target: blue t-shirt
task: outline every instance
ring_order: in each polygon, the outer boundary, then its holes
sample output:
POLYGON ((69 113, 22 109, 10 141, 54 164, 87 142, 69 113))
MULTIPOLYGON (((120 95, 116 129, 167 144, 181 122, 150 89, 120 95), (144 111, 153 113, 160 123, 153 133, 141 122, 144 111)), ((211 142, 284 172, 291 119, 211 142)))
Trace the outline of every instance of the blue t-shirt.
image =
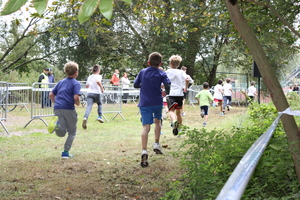
POLYGON ((54 109, 65 109, 74 110, 75 108, 74 103, 75 105, 74 95, 79 94, 77 95, 81 95, 80 88, 81 90, 81 86, 80 84, 76 79, 67 77, 67 78, 64 79, 58 82, 56 86, 53 88, 52 93, 56 96, 55 99, 54 109))
POLYGON ((138 75, 134 82, 134 85, 139 85, 140 87, 140 97, 138 106, 140 107, 151 106, 158 106, 163 104, 163 100, 161 88, 161 84, 169 84, 171 83, 165 72, 155 67, 150 66, 146 68, 141 70, 138 75))

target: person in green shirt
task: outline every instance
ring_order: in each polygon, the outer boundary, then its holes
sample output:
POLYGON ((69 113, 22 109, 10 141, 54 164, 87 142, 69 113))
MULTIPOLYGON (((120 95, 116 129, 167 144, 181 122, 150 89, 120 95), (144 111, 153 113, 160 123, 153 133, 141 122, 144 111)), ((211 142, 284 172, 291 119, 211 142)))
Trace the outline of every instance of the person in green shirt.
POLYGON ((206 82, 204 82, 203 85, 203 90, 198 93, 195 97, 197 100, 199 104, 200 108, 200 114, 203 119, 204 117, 204 121, 203 126, 205 126, 207 125, 208 115, 208 109, 210 105, 210 102, 214 100, 213 99, 212 95, 209 91, 209 84, 206 82))

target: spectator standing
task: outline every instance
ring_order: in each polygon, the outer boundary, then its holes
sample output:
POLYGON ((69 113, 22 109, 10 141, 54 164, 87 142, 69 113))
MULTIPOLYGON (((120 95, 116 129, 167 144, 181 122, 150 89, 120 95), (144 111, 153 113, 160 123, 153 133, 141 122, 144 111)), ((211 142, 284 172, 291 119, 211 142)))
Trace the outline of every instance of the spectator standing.
POLYGON ((223 105, 223 112, 225 112, 226 107, 228 111, 233 107, 231 107, 232 95, 235 92, 232 89, 231 80, 232 79, 228 78, 227 77, 226 82, 223 86, 224 91, 224 95, 223 100, 224 100, 223 105))
POLYGON ((113 103, 117 103, 117 99, 116 101, 118 94, 116 92, 118 91, 118 87, 120 84, 119 74, 119 70, 117 69, 115 69, 113 75, 112 75, 110 83, 114 86, 114 89, 113 90, 115 91, 113 95, 113 103))
POLYGON ((170 67, 171 68, 166 71, 167 75, 171 82, 170 94, 167 98, 167 101, 169 109, 169 114, 171 121, 171 126, 173 130, 172 131, 174 135, 178 135, 181 124, 182 126, 182 122, 181 109, 183 104, 184 92, 187 92, 188 84, 189 86, 189 81, 186 77, 186 75, 184 71, 179 69, 177 69, 181 63, 182 59, 179 55, 174 55, 169 58, 170 63, 170 67), (185 85, 183 86, 184 81, 185 85))
POLYGON ((224 90, 222 85, 223 81, 224 80, 220 79, 219 78, 218 83, 214 88, 214 94, 213 96, 214 100, 213 105, 214 107, 218 106, 219 103, 220 105, 220 114, 221 116, 225 114, 225 111, 223 109, 223 104, 222 106, 223 98, 224 90))
POLYGON ((160 140, 161 128, 162 110, 163 100, 161 88, 161 83, 165 85, 166 94, 169 94, 170 86, 170 81, 167 76, 165 72, 159 69, 162 64, 162 55, 156 52, 152 52, 149 56, 147 63, 149 67, 142 69, 139 73, 134 82, 134 88, 140 88, 140 99, 138 104, 142 118, 141 119, 143 127, 141 136, 142 144, 141 167, 148 167, 148 152, 147 150, 148 136, 150 129, 151 124, 155 123, 154 132, 155 138, 155 142, 153 148, 157 155, 163 153, 159 142, 160 140))
POLYGON ((122 86, 122 90, 126 92, 123 93, 122 100, 124 104, 127 104, 128 94, 129 96, 128 89, 129 91, 130 80, 128 79, 128 75, 125 71, 123 74, 123 77, 121 79, 122 86))
MULTIPOLYGON (((194 80, 186 73, 187 69, 184 65, 182 68, 181 66, 181 70, 183 70, 185 72, 186 76, 186 77, 189 81, 189 86, 193 84, 194 82, 194 80)), ((183 102, 182 109, 182 116, 186 116, 185 115, 184 109, 185 101, 188 96, 189 91, 187 89, 187 92, 184 92, 183 102)), ((183 88, 185 85, 185 80, 183 83, 183 88)))
POLYGON ((51 100, 49 99, 49 95, 50 91, 48 91, 49 85, 49 78, 48 74, 49 72, 49 68, 44 68, 43 74, 42 72, 40 75, 38 81, 40 83, 39 88, 43 88, 41 92, 41 104, 42 108, 49 107, 51 107, 51 100))
POLYGON ((86 84, 86 88, 88 88, 87 95, 87 105, 82 124, 83 129, 86 129, 87 127, 87 121, 91 111, 94 103, 96 103, 98 107, 97 111, 98 115, 97 120, 98 122, 103 123, 104 122, 102 118, 102 95, 104 92, 104 88, 101 82, 102 81, 102 77, 100 74, 100 67, 99 65, 95 65, 94 67, 93 65, 93 74, 88 77, 86 84))
MULTIPOLYGON (((49 83, 55 83, 55 78, 53 72, 51 68, 49 68, 48 75, 49 83)), ((51 84, 48 86, 51 88, 54 86, 51 84)))
POLYGON ((206 82, 204 82, 203 85, 203 90, 198 93, 195 97, 197 100, 199 104, 200 108, 200 115, 203 119, 204 118, 203 126, 205 126, 207 125, 208 115, 208 111, 210 104, 211 101, 213 101, 213 98, 210 92, 209 91, 209 84, 206 82))
POLYGON ((56 135, 60 137, 64 137, 68 131, 68 136, 64 145, 64 150, 61 154, 62 158, 69 158, 73 156, 69 151, 75 138, 77 131, 76 126, 77 128, 77 113, 74 104, 78 106, 80 105, 81 85, 76 79, 78 75, 79 68, 77 63, 73 62, 69 62, 64 65, 64 71, 67 77, 57 83, 57 84, 52 90, 49 95, 51 100, 54 104, 54 116, 51 122, 48 127, 48 132, 52 134, 55 130, 56 135))

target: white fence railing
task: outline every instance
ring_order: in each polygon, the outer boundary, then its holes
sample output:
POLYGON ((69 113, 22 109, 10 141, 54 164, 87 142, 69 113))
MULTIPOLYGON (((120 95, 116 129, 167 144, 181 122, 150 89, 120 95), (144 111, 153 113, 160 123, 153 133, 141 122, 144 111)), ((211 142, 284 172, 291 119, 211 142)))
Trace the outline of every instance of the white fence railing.
POLYGON ((269 142, 270 138, 272 137, 273 133, 277 126, 280 118, 283 113, 280 113, 269 128, 264 134, 259 137, 248 150, 239 163, 223 187, 216 200, 239 200, 242 196, 247 185, 258 163, 260 158, 269 142))

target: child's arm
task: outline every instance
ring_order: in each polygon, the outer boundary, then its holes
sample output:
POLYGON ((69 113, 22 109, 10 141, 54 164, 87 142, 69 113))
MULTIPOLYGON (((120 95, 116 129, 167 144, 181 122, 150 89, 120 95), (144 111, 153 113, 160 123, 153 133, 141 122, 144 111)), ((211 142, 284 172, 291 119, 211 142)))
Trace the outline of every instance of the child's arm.
POLYGON ((80 98, 78 94, 75 94, 74 97, 75 105, 79 106, 80 104, 80 98))
POLYGON ((50 91, 49 97, 54 104, 55 102, 55 95, 51 92, 50 91))
POLYGON ((102 93, 104 93, 104 88, 101 82, 99 81, 97 81, 98 86, 101 88, 102 93))

